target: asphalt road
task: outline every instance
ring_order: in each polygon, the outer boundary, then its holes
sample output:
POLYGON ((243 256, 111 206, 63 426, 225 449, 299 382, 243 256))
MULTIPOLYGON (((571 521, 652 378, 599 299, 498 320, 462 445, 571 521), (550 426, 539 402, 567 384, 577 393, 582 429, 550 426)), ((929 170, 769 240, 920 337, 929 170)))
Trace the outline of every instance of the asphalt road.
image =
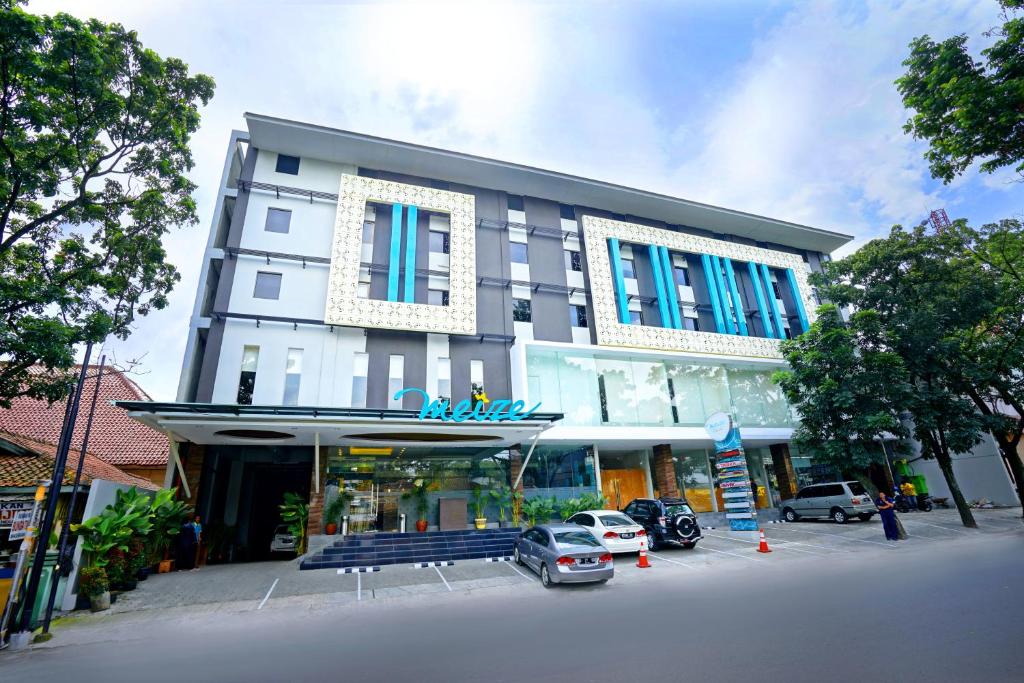
POLYGON ((647 571, 642 581, 543 589, 534 582, 476 592, 436 594, 398 601, 376 600, 319 610, 281 609, 236 613, 212 611, 163 620, 155 609, 150 619, 91 642, 0 654, 0 681, 514 681, 815 681, 1024 681, 1024 532, 892 548, 862 544, 855 552, 783 562, 743 562, 704 571, 666 565, 647 571))

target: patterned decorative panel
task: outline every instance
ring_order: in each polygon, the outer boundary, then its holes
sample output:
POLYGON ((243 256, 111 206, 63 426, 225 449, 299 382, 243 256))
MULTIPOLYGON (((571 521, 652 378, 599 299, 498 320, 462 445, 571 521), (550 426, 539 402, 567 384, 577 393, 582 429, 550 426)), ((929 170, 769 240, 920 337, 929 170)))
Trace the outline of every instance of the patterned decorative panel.
POLYGON ((334 232, 325 316, 326 324, 469 335, 476 334, 476 297, 475 198, 471 195, 351 175, 342 174, 334 232), (389 204, 415 205, 421 209, 448 213, 450 217, 450 278, 448 306, 365 299, 357 296, 365 206, 368 201, 389 204))
POLYGON ((595 318, 596 341, 599 345, 632 347, 749 357, 781 358, 777 339, 627 324, 618 321, 615 296, 606 241, 612 237, 627 243, 664 246, 671 251, 711 255, 738 261, 762 263, 774 268, 793 270, 809 322, 813 322, 815 307, 807 277, 806 265, 798 255, 676 232, 637 224, 590 216, 582 216, 595 318))

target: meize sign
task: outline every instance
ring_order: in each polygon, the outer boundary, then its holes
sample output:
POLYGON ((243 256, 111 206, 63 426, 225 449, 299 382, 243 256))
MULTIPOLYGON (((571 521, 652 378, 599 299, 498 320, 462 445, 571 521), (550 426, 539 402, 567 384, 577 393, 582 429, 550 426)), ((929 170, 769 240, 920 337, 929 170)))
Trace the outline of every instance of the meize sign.
POLYGON ((418 388, 406 388, 395 393, 394 400, 399 400, 404 394, 411 392, 422 394, 423 404, 419 414, 419 419, 437 419, 459 423, 471 420, 481 422, 520 421, 528 419, 540 408, 540 402, 526 411, 524 401, 497 400, 488 402, 480 401, 474 406, 469 400, 462 400, 453 406, 445 399, 433 400, 427 392, 418 388))

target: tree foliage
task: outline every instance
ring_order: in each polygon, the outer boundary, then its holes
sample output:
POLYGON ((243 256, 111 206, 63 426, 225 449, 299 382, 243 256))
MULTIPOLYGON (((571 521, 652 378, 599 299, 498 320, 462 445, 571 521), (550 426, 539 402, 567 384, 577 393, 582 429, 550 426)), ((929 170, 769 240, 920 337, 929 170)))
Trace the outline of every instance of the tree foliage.
POLYGON ((1024 17, 1020 15, 1022 0, 1002 0, 1004 24, 991 32, 997 39, 991 46, 981 51, 981 59, 976 59, 969 54, 966 35, 961 34, 936 42, 926 35, 914 39, 910 45, 910 54, 902 64, 908 69, 896 82, 905 106, 915 112, 903 128, 915 137, 929 141, 929 148, 925 154, 933 176, 948 183, 976 161, 980 161, 980 170, 989 173, 1006 166, 1015 166, 1017 173, 1024 173, 1024 17))
POLYGON ((74 344, 101 340, 110 334, 127 337, 135 317, 166 306, 168 293, 180 276, 166 260, 162 239, 171 227, 196 223, 193 185, 184 174, 194 165, 188 142, 199 125, 198 103, 206 104, 213 94, 213 80, 203 75, 190 75, 186 63, 145 49, 134 33, 117 24, 79 20, 67 14, 40 17, 25 12, 11 0, 0 0, 0 315, 0 406, 9 406, 12 396, 27 395, 52 401, 63 398, 70 389, 74 344), (29 372, 38 363, 50 372, 29 372))

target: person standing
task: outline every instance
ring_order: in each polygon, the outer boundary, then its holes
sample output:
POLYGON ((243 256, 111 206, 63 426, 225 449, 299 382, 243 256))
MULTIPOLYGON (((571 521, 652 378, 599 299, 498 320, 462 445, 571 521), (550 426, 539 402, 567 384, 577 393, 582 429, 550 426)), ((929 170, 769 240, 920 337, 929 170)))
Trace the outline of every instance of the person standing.
POLYGON ((899 541, 899 532, 896 519, 894 502, 884 491, 880 491, 878 498, 875 502, 881 518, 886 539, 892 541, 899 541))
POLYGON ((195 548, 192 571, 199 570, 202 545, 202 531, 201 518, 197 514, 189 525, 194 536, 195 548))

